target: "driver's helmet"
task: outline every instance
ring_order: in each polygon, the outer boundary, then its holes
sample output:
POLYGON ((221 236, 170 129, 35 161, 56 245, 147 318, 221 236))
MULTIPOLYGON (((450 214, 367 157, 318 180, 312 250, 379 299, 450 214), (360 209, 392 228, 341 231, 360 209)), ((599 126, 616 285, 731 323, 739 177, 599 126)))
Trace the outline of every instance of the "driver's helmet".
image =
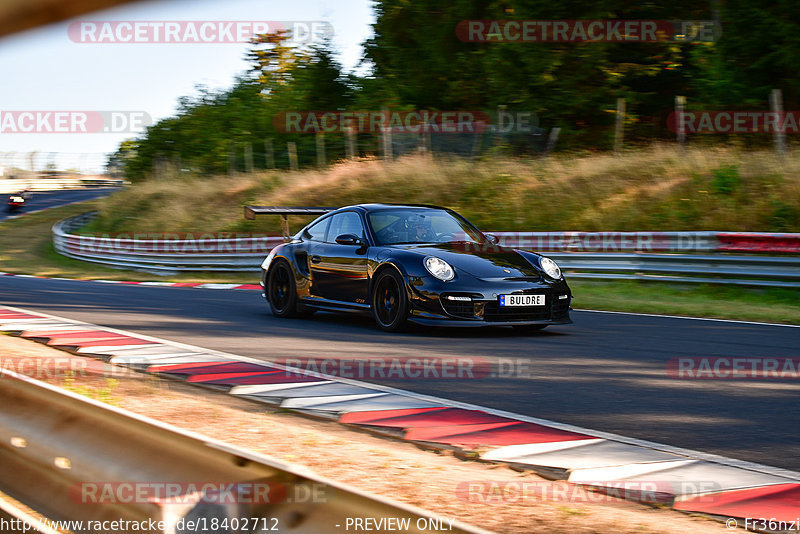
POLYGON ((431 218, 421 214, 413 214, 408 217, 406 224, 409 231, 414 235, 429 235, 432 227, 431 222, 431 218))

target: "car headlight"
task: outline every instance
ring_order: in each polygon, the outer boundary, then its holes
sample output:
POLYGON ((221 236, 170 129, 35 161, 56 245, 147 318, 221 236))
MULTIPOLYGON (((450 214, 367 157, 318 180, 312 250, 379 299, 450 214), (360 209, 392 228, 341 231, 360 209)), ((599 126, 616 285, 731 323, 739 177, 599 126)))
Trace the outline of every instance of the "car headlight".
POLYGON ((557 280, 561 278, 562 274, 560 269, 554 260, 543 256, 540 260, 540 266, 550 278, 557 280))
POLYGON ((453 279, 455 275, 453 267, 445 261, 439 258, 431 256, 427 256, 424 261, 425 266, 429 273, 435 277, 443 281, 448 281, 453 279))
POLYGON ((268 255, 262 263, 261 267, 264 271, 268 271, 270 265, 276 253, 276 251, 277 247, 273 247, 270 251, 268 255))

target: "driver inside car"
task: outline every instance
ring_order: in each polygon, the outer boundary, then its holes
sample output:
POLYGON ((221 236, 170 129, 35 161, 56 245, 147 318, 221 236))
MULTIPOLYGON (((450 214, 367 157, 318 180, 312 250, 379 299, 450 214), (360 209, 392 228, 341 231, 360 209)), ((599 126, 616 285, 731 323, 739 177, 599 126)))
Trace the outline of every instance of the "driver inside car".
POLYGON ((407 220, 407 226, 409 230, 410 239, 416 242, 435 242, 437 237, 436 233, 432 230, 430 217, 426 217, 423 215, 414 215, 407 220))

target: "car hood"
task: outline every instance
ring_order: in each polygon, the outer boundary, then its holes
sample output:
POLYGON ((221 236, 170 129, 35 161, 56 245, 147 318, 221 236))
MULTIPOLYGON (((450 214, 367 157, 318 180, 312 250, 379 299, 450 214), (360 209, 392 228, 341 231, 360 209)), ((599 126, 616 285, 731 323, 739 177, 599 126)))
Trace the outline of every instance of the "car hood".
POLYGON ((449 262, 457 271, 461 270, 479 278, 541 278, 541 273, 535 265, 535 253, 525 253, 512 249, 495 245, 484 245, 469 243, 442 243, 438 244, 406 245, 401 248, 427 256, 434 256, 449 262), (531 262, 524 256, 530 256, 531 262))

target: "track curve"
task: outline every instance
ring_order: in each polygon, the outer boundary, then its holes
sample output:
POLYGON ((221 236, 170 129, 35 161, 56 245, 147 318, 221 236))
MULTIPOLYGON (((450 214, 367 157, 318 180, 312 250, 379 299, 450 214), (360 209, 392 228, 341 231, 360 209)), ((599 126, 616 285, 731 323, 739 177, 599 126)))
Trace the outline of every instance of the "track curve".
POLYGON ((91 200, 105 196, 118 190, 118 188, 96 188, 94 189, 60 190, 52 191, 34 191, 32 200, 26 203, 25 207, 21 211, 13 213, 6 212, 5 205, 7 194, 0 194, 0 196, 3 200, 0 209, 0 221, 13 216, 23 216, 29 213, 79 202, 91 200))

